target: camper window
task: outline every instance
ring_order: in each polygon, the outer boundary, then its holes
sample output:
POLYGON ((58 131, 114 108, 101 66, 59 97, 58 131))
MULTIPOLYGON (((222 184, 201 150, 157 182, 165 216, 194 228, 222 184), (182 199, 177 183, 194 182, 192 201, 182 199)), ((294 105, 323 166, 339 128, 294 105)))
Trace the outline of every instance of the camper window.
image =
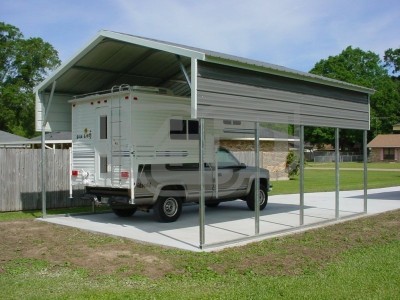
POLYGON ((233 120, 223 120, 223 124, 226 125, 234 125, 238 126, 241 125, 241 121, 233 120))
POLYGON ((189 120, 188 123, 188 128, 189 140, 198 140, 199 138, 199 125, 198 121, 193 120, 189 120))
POLYGON ((170 136, 171 140, 186 140, 186 120, 171 119, 170 122, 170 136))
POLYGON ((171 140, 198 140, 199 136, 199 126, 198 121, 194 120, 189 120, 171 119, 170 122, 170 136, 171 140))
POLYGON ((107 139, 107 116, 100 116, 100 139, 107 139))

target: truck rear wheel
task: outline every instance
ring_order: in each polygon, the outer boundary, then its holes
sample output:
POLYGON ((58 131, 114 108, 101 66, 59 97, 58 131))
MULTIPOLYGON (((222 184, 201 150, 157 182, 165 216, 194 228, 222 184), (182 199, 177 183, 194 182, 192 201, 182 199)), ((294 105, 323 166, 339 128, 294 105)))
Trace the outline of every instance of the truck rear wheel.
MULTIPOLYGON (((268 202, 268 194, 266 188, 264 184, 260 183, 259 186, 259 200, 260 210, 263 210, 266 206, 268 202)), ((247 197, 246 202, 249 209, 253 211, 255 210, 255 195, 254 197, 255 191, 254 192, 255 187, 254 182, 248 196, 247 197)))
POLYGON ((167 222, 172 222, 176 221, 179 217, 181 213, 182 209, 182 202, 181 198, 174 196, 160 196, 155 204, 153 208, 154 212, 155 219, 160 222, 169 223, 167 222))
POLYGON ((129 217, 133 215, 136 211, 136 207, 134 208, 124 209, 120 209, 114 208, 112 209, 115 214, 120 217, 129 217))

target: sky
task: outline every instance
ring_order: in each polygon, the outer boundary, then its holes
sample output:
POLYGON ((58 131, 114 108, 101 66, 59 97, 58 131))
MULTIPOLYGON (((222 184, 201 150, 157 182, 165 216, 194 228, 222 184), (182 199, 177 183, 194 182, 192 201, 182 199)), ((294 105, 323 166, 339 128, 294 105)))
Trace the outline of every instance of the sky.
POLYGON ((371 51, 383 56, 384 51, 390 48, 400 48, 400 0, 253 0, 241 1, 231 0, 115 0, 0 0, 0 21, 18 27, 25 37, 39 37, 53 45, 64 63, 81 49, 101 30, 111 30, 216 51, 283 66, 305 72, 310 71, 318 61, 338 54, 348 46, 358 47, 365 51, 371 51))

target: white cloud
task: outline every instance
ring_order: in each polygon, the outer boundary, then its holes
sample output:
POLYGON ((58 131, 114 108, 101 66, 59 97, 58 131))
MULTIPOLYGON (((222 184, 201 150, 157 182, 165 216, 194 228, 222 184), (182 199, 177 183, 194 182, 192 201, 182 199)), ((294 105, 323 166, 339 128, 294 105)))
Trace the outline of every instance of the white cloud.
POLYGON ((396 0, 338 0, 334 1, 306 0, 299 1, 293 0, 250 0, 246 1, 230 0, 206 0, 200 1, 168 0, 85 0, 40 0, 34 1, 12 0, 3 0, 0 18, 18 27, 29 36, 40 36, 52 43, 60 52, 64 60, 76 51, 100 29, 107 29, 189 45, 265 61, 307 71, 319 60, 330 55, 336 55, 348 45, 356 46, 382 54, 388 47, 400 47, 400 2, 396 0))

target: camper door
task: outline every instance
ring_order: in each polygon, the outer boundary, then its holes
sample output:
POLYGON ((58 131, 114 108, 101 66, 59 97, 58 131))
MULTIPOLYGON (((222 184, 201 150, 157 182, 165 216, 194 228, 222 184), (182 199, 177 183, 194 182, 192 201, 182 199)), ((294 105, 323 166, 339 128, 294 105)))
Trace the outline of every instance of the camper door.
POLYGON ((97 107, 96 110, 96 121, 97 133, 95 139, 96 163, 95 162, 96 183, 103 186, 106 186, 110 184, 111 172, 111 167, 110 163, 111 161, 110 152, 111 148, 110 139, 110 132, 109 107, 97 107))

